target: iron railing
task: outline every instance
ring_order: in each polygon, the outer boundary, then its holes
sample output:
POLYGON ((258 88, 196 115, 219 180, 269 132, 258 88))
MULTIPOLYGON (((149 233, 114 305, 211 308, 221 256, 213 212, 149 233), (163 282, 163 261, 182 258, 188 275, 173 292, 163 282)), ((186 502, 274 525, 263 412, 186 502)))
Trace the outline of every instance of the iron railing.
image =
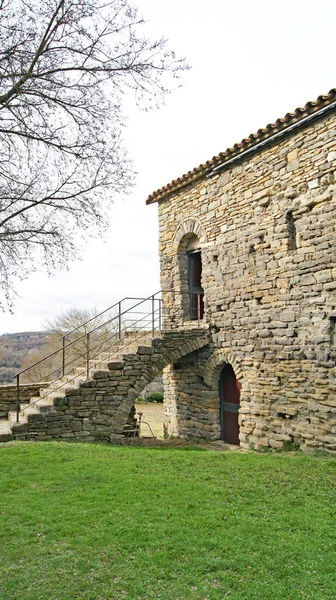
MULTIPOLYGON (((150 333, 153 338, 155 331, 162 329, 162 310, 161 291, 146 298, 138 298, 126 297, 61 337, 60 342, 60 347, 43 358, 16 374, 16 419, 18 423, 21 414, 29 407, 20 408, 20 379, 23 375, 32 382, 37 383, 47 382, 49 387, 53 393, 83 376, 88 379, 90 375, 91 364, 94 369, 100 364, 118 354, 121 348, 117 345, 121 342, 123 350, 150 333)), ((39 398, 35 402, 31 402, 29 406, 35 405, 39 398)))
MULTIPOLYGON (((163 329, 162 301, 160 296, 164 293, 160 291, 146 298, 126 297, 59 338, 59 347, 48 355, 16 374, 16 419, 19 423, 20 414, 38 402, 40 398, 30 402, 28 406, 20 408, 20 382, 24 379, 34 384, 47 383, 43 390, 43 394, 56 392, 60 389, 80 379, 89 379, 91 369, 97 368, 100 364, 111 359, 145 336, 149 334, 154 337, 155 332, 163 329)), ((193 309, 190 313, 189 320, 198 322, 198 327, 203 318, 204 307, 203 302, 203 294, 193 293, 193 309)))
POLYGON ((203 319, 204 313, 204 292, 196 292, 189 294, 190 310, 190 320, 199 322, 203 319))

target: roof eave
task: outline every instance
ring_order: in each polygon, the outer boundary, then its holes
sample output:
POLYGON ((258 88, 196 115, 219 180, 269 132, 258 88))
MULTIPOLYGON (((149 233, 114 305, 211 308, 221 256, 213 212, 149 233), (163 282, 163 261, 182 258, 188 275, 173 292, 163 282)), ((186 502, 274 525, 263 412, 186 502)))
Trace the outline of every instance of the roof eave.
POLYGON ((271 144, 280 137, 290 135, 293 131, 305 126, 315 119, 322 117, 327 112, 336 109, 336 88, 332 88, 329 92, 327 96, 319 96, 315 102, 308 102, 304 108, 298 108, 292 113, 287 113, 284 118, 278 120, 273 124, 269 124, 263 129, 259 129, 257 133, 251 135, 232 147, 191 171, 149 195, 146 201, 147 205, 167 199, 171 197, 182 189, 192 184, 206 176, 217 173, 228 165, 240 160, 246 156, 258 151, 267 145, 271 144))

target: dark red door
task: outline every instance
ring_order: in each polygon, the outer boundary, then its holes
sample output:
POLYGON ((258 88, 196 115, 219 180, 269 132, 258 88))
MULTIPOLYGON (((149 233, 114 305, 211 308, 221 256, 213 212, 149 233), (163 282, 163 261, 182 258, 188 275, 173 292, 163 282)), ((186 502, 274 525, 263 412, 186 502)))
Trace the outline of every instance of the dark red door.
POLYGON ((231 444, 239 445, 239 433, 238 414, 240 403, 240 393, 241 385, 236 378, 233 369, 231 365, 226 365, 221 372, 219 384, 220 410, 221 439, 231 444))

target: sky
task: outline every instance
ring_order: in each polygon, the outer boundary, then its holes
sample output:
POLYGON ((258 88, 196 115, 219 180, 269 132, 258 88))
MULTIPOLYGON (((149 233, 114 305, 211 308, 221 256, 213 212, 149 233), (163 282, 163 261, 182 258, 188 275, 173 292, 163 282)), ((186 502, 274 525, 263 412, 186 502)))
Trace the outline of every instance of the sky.
POLYGON ((68 270, 48 276, 42 269, 16 285, 18 294, 13 313, 0 313, 0 333, 43 330, 47 320, 72 307, 103 310, 126 296, 146 297, 160 290, 158 249, 157 205, 145 206, 145 200, 149 194, 264 126, 336 86, 335 34, 336 0, 321 0, 317 3, 311 0, 206 0, 170 0, 166 2, 155 0, 137 0, 136 4, 146 20, 146 31, 153 37, 164 36, 178 55, 185 56, 192 69, 183 75, 183 86, 167 96, 165 105, 158 111, 140 111, 127 102, 128 124, 124 135, 127 148, 138 174, 136 185, 131 194, 115 202, 111 211, 111 223, 103 239, 89 241, 82 252, 81 259, 71 263, 68 270))

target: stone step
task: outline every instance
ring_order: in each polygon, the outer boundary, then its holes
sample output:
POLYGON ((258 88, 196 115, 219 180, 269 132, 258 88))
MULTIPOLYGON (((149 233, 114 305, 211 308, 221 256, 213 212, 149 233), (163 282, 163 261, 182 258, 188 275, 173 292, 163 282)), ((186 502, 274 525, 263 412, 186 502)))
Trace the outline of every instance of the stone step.
POLYGON ((0 433, 0 443, 2 442, 6 442, 11 441, 15 438, 14 437, 11 432, 7 434, 4 434, 0 433))
POLYGON ((65 395, 65 389, 77 389, 80 383, 86 380, 86 376, 85 379, 82 375, 75 378, 72 377, 71 380, 64 378, 55 381, 50 385, 46 388, 40 390, 40 394, 41 398, 46 399, 51 398, 55 396, 55 391, 57 396, 65 395))
MULTIPOLYGON (((111 352, 102 352, 101 354, 100 352, 98 356, 99 360, 109 360, 111 355, 111 352)), ((94 358, 93 360, 95 360, 94 358)))
POLYGON ((0 442, 5 442, 9 441, 13 438, 9 420, 7 419, 1 419, 0 422, 0 442))
MULTIPOLYGON (((31 414, 38 414, 39 412, 38 408, 28 403, 26 404, 20 404, 19 423, 26 423, 28 420, 28 415, 31 414)), ((9 411, 8 416, 9 421, 11 425, 17 422, 17 415, 16 411, 9 411)))
POLYGON ((53 411, 54 407, 53 399, 48 397, 43 398, 37 397, 32 397, 30 400, 30 404, 34 406, 40 413, 48 413, 53 411))
POLYGON ((40 409, 44 407, 51 407, 53 406, 53 402, 47 395, 46 397, 34 396, 36 397, 32 396, 30 400, 30 404, 32 404, 40 409))

